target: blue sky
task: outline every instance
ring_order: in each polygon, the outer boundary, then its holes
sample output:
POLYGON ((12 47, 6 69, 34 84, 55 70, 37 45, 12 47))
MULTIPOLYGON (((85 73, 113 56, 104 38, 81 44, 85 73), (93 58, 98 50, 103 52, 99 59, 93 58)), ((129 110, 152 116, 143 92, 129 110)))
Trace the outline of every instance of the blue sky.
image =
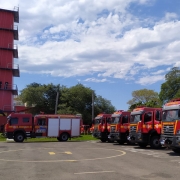
POLYGON ((12 0, 0 0, 0 8, 13 10, 14 6, 19 6, 20 19, 19 28, 19 41, 14 41, 18 46, 19 58, 14 60, 15 64, 19 64, 21 74, 20 78, 14 78, 14 84, 17 84, 19 91, 26 87, 26 85, 35 82, 43 84, 53 83, 70 87, 80 83, 94 90, 97 94, 110 101, 115 106, 117 110, 127 110, 129 105, 127 103, 132 97, 132 91, 147 88, 160 93, 161 84, 164 82, 164 76, 173 67, 180 67, 180 32, 180 0, 110 0, 112 1, 100 0, 96 1, 90 0, 55 0, 51 1, 47 0, 12 0))

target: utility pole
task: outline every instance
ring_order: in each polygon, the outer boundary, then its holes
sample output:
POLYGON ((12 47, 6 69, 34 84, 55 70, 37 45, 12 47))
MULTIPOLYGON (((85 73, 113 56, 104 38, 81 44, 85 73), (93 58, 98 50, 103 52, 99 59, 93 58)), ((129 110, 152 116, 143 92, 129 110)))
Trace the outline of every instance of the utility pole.
POLYGON ((92 91, 92 122, 94 119, 94 91, 92 91))
POLYGON ((58 103, 59 93, 60 85, 58 85, 57 90, 56 100, 55 107, 55 114, 57 114, 57 109, 58 103))

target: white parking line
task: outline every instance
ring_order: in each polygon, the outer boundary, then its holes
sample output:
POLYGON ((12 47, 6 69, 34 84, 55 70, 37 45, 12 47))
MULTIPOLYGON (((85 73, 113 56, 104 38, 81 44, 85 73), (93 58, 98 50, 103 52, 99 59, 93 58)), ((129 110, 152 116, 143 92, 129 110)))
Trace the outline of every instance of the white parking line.
POLYGON ((106 173, 112 173, 116 171, 96 171, 94 172, 85 172, 73 173, 77 175, 89 174, 93 174, 106 173))

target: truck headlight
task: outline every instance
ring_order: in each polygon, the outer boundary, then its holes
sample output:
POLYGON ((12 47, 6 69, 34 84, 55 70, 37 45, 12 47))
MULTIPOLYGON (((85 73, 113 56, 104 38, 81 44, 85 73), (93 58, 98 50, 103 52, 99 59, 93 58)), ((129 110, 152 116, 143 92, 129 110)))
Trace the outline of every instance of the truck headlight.
POLYGON ((180 130, 177 130, 177 134, 180 134, 180 130))

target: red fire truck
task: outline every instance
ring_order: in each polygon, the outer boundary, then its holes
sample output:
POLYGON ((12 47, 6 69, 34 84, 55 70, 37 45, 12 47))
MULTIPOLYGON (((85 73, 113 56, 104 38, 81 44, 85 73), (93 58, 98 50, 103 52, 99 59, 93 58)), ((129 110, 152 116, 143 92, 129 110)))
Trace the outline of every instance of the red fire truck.
POLYGON ((128 140, 133 143, 139 143, 137 144, 141 147, 146 147, 149 143, 151 147, 152 148, 157 149, 161 147, 160 141, 161 129, 161 124, 162 108, 141 107, 136 107, 131 113, 130 124, 130 130, 128 140))
POLYGON ((1 109, 0 112, 0 133, 3 133, 4 131, 4 127, 7 121, 7 118, 5 114, 1 109))
POLYGON ((12 113, 7 118, 7 123, 5 126, 5 133, 6 137, 10 139, 14 139, 15 142, 23 142, 25 138, 29 138, 50 137, 56 137, 60 141, 66 141, 69 139, 68 138, 80 136, 80 131, 82 120, 80 115, 47 115, 43 114, 37 115, 33 117, 32 114, 28 114, 12 113))
POLYGON ((90 125, 82 125, 81 128, 81 134, 89 134, 90 132, 90 125))
POLYGON ((174 99, 164 105, 163 109, 162 126, 161 143, 163 146, 168 147, 170 146, 174 152, 179 153, 180 153, 180 98, 176 99, 174 99))
POLYGON ((110 133, 108 137, 111 141, 116 141, 120 144, 125 144, 123 143, 127 142, 127 138, 129 134, 129 126, 130 116, 130 112, 121 110, 118 111, 113 113, 111 116, 110 133))
POLYGON ((110 124, 111 114, 108 114, 102 113, 98 115, 97 115, 94 120, 93 123, 93 131, 92 135, 97 138, 101 140, 103 142, 109 141, 108 140, 108 136, 110 132, 110 124))

